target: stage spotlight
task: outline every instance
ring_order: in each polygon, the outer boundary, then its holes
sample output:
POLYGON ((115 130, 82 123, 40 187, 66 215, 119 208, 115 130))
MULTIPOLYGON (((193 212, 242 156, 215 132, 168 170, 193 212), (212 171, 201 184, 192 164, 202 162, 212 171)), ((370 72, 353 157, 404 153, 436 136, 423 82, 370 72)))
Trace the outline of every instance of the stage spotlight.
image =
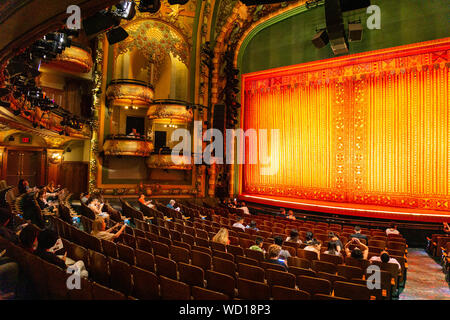
POLYGON ((142 12, 148 12, 153 14, 157 12, 158 12, 161 7, 161 1, 159 0, 141 0, 138 7, 138 10, 142 12))
POLYGON ((98 33, 108 29, 116 25, 117 25, 117 19, 111 14, 107 11, 103 10, 88 18, 83 20, 83 27, 87 36, 90 36, 98 33))
POLYGON ((120 3, 116 5, 116 10, 113 11, 113 14, 117 17, 128 20, 132 20, 136 14, 136 10, 134 1, 121 1, 120 3))
POLYGON ((348 34, 349 42, 360 41, 362 40, 362 37, 363 27, 361 23, 349 23, 348 26, 348 34))
POLYGON ((110 45, 111 43, 111 45, 119 42, 122 41, 128 37, 130 35, 121 27, 116 27, 118 28, 114 28, 107 33, 107 38, 110 45))
POLYGON ((317 32, 312 39, 312 42, 316 48, 321 48, 325 46, 329 43, 329 38, 325 28, 324 29, 317 32))

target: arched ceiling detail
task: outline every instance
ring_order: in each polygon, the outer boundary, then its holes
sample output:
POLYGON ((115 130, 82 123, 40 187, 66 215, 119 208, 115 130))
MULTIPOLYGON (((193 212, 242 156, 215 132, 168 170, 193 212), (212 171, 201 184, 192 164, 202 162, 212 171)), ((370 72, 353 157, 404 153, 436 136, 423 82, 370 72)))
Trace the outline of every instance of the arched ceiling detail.
POLYGON ((170 53, 175 57, 181 60, 184 64, 188 65, 189 52, 190 50, 189 45, 184 36, 176 29, 171 25, 160 20, 141 18, 133 21, 123 27, 129 35, 126 39, 118 44, 118 54, 122 54, 134 48, 140 50, 150 63, 161 64, 164 60, 167 54, 170 53))

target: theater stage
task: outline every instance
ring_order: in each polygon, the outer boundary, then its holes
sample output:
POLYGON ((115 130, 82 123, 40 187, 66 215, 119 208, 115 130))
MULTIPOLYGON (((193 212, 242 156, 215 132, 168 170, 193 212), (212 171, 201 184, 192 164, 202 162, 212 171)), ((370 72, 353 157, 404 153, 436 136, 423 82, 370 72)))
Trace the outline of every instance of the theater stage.
POLYGON ((309 211, 351 216, 393 220, 412 221, 429 222, 433 223, 450 222, 450 212, 433 210, 426 210, 403 208, 368 205, 323 201, 288 198, 261 195, 241 194, 238 199, 244 201, 279 207, 309 211))

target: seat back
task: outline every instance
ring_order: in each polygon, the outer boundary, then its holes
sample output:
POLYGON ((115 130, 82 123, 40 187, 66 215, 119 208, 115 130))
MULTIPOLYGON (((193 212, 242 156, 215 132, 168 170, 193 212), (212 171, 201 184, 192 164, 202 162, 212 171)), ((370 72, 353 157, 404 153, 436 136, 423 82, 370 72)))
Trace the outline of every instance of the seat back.
POLYGON ((255 300, 269 300, 270 296, 270 291, 268 285, 263 283, 249 280, 240 278, 238 280, 238 297, 242 299, 255 300))
POLYGON ((338 265, 337 268, 338 275, 342 276, 349 280, 352 279, 356 278, 357 279, 362 279, 362 278, 364 274, 364 270, 358 267, 343 265, 338 265))
POLYGON ((155 263, 153 254, 150 253, 136 248, 135 252, 136 266, 138 267, 154 273, 155 271, 155 263))
POLYGON ((178 265, 179 276, 179 280, 189 285, 194 286, 198 286, 203 287, 204 285, 204 272, 202 268, 189 264, 181 262, 179 262, 178 265))
POLYGON ((312 265, 312 269, 317 272, 324 272, 332 274, 334 274, 337 272, 337 268, 335 264, 328 262, 324 261, 314 260, 312 265))
POLYGON ((330 294, 331 292, 331 284, 329 280, 323 279, 310 277, 308 276, 298 275, 296 279, 298 288, 309 293, 313 296, 313 295, 318 293, 325 294, 330 294))
POLYGON ((173 279, 177 280, 177 266, 176 262, 168 258, 157 255, 155 256, 156 272, 160 277, 163 276, 173 279))
POLYGON ((370 300, 370 293, 368 287, 360 284, 356 284, 347 282, 345 282, 338 281, 334 283, 334 295, 338 297, 342 297, 347 298, 354 300, 370 300))
POLYGON ((133 276, 133 285, 132 296, 139 299, 146 300, 155 300, 159 299, 159 288, 158 286, 159 282, 158 278, 156 274, 140 268, 135 266, 131 266, 131 273, 133 276))
POLYGON ((179 262, 189 263, 190 257, 190 253, 187 249, 173 245, 170 248, 170 258, 178 263, 179 262))
POLYGON ((161 296, 163 300, 190 300, 191 295, 190 286, 184 283, 164 276, 160 276, 160 280, 161 296))
POLYGON ((275 285, 271 288, 272 296, 274 300, 310 300, 310 295, 308 292, 280 286, 275 285))
POLYGON ((229 300, 228 296, 222 293, 199 287, 195 286, 194 285, 191 289, 193 298, 195 300, 229 300))
POLYGON ((195 250, 191 250, 191 259, 192 264, 200 267, 205 271, 211 269, 212 258, 209 254, 195 250))
POLYGON ((231 276, 214 271, 210 270, 207 270, 205 276, 207 284, 207 288, 214 291, 220 292, 226 295, 230 298, 234 298, 235 294, 235 285, 236 287, 235 279, 231 276))
POLYGON ((132 285, 130 266, 128 263, 116 259, 110 258, 110 270, 111 278, 110 282, 111 288, 119 291, 128 296, 131 293, 132 285))
POLYGON ((246 257, 260 261, 263 261, 264 259, 264 253, 260 251, 254 250, 247 248, 244 251, 246 257))
POLYGON ((343 263, 343 259, 341 255, 334 255, 323 253, 321 253, 320 258, 321 262, 322 261, 328 262, 333 264, 338 265, 343 263))
POLYGON ((265 273, 267 280, 267 284, 271 287, 275 285, 285 287, 291 288, 295 288, 296 280, 296 276, 285 271, 281 271, 272 269, 266 269, 265 273))
POLYGON ((109 286, 110 282, 109 269, 109 265, 107 257, 104 255, 95 251, 88 249, 89 260, 89 264, 88 268, 90 276, 93 280, 105 286, 109 286))
POLYGON ((126 296, 122 293, 118 291, 109 288, 97 283, 93 282, 92 285, 92 295, 94 300, 126 300, 126 296))
POLYGON ((117 245, 117 250, 119 259, 131 265, 135 265, 135 256, 134 249, 126 245, 119 243, 117 245))

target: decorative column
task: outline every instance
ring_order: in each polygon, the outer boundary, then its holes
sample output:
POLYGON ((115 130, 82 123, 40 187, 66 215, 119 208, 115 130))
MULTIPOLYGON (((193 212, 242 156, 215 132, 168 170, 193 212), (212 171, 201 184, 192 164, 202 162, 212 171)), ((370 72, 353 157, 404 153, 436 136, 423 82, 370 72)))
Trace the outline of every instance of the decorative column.
POLYGON ((216 180, 217 172, 217 168, 215 162, 209 166, 208 169, 208 173, 209 177, 208 182, 208 196, 210 197, 214 197, 215 195, 216 180))
POLYGON ((3 160, 4 162, 4 154, 6 151, 6 150, 5 146, 0 146, 0 179, 4 180, 5 178, 6 180, 6 173, 3 169, 4 165, 3 160))

